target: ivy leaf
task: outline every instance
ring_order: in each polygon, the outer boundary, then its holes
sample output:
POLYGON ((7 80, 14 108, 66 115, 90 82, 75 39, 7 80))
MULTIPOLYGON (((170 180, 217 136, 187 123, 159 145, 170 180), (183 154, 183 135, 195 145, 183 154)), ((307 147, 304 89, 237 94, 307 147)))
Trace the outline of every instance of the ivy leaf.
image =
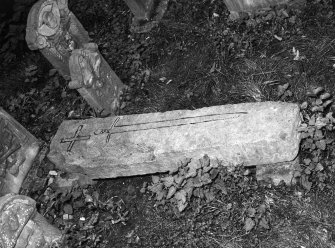
POLYGON ((247 212, 249 217, 254 217, 256 213, 256 209, 251 207, 249 208, 248 208, 247 212))
POLYGON ((314 126, 315 125, 315 121, 316 121, 315 115, 313 115, 310 119, 308 125, 310 126, 314 126))
POLYGON ((312 186, 312 182, 309 181, 307 176, 305 175, 304 174, 301 178, 301 182, 302 186, 307 190, 305 191, 310 191, 310 190, 312 186))
POLYGON ((306 109, 308 107, 308 103, 306 101, 302 103, 300 107, 302 109, 306 109))
POLYGON ((318 149, 325 150, 326 148, 326 144, 325 140, 322 140, 318 141, 315 143, 318 149))
POLYGON ((269 223, 267 219, 264 217, 263 216, 259 223, 259 226, 265 228, 266 229, 270 229, 269 223))
POLYGON ((251 218, 246 218, 245 222, 245 226, 244 227, 246 231, 247 232, 251 231, 255 226, 255 223, 253 219, 251 218))
POLYGON ((307 158, 303 160, 304 164, 308 166, 311 162, 311 159, 307 158))
POLYGON ((321 130, 316 130, 314 136, 314 140, 322 140, 320 139, 324 138, 323 134, 321 130))
POLYGON ((315 169, 317 171, 322 171, 324 168, 321 163, 318 163, 315 169))

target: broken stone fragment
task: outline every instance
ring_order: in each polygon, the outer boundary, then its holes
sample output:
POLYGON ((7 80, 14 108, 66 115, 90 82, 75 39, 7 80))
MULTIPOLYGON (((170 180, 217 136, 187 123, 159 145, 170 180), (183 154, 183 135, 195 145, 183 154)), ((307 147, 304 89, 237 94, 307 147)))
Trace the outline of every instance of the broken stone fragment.
POLYGON ((82 45, 89 42, 90 40, 88 33, 83 27, 76 17, 68 8, 68 0, 41 0, 34 4, 29 13, 27 22, 26 35, 26 41, 30 50, 39 50, 60 73, 63 76, 68 80, 70 77, 69 64, 69 59, 73 50, 83 46, 82 45))
POLYGON ((48 223, 45 218, 36 211, 36 202, 27 196, 11 194, 8 194, 0 198, 0 247, 5 248, 36 248, 57 247, 54 245, 60 244, 63 236, 59 230, 48 223))
POLYGON ((306 4, 306 0, 224 0, 225 4, 230 12, 231 13, 230 17, 233 21, 239 17, 239 13, 244 12, 253 12, 261 9, 268 8, 279 5, 286 4, 291 7, 296 8, 300 8, 306 4))
POLYGON ((124 1, 127 5, 131 11, 137 19, 142 20, 149 21, 151 18, 151 13, 154 6, 154 0, 124 0, 124 1))
POLYGON ((94 108, 96 112, 102 115, 107 115, 111 113, 115 114, 120 106, 120 98, 126 87, 104 59, 99 52, 97 44, 93 43, 87 43, 80 49, 74 50, 69 60, 69 64, 72 81, 69 83, 69 87, 77 90, 88 103, 92 107, 94 108))
POLYGON ((64 121, 53 139, 50 148, 49 159, 60 168, 70 172, 77 172, 85 174, 94 179, 149 174, 176 170, 180 161, 186 158, 198 159, 206 154, 213 160, 220 160, 224 166, 244 164, 244 166, 274 164, 294 160, 298 154, 300 141, 300 135, 297 129, 300 124, 300 110, 297 104, 278 102, 260 102, 218 106, 211 107, 194 110, 180 110, 161 113, 154 113, 82 120, 64 121))
POLYGON ((95 181, 94 181, 87 176, 82 174, 75 173, 71 173, 63 177, 62 177, 58 175, 56 176, 54 184, 56 188, 67 191, 71 191, 74 188, 79 186, 80 187, 84 187, 86 186, 95 184, 95 181))
POLYGON ((30 169, 33 162, 39 150, 38 140, 6 112, 0 107, 0 196, 10 193, 18 193, 22 184, 22 183, 30 169))
POLYGON ((124 0, 127 5, 131 11, 134 15, 133 21, 131 25, 131 31, 137 33, 142 33, 149 32, 153 28, 157 26, 159 22, 162 18, 168 6, 169 0, 160 0, 156 1, 152 0, 124 0))
POLYGON ((281 163, 258 166, 256 169, 256 177, 258 181, 269 181, 275 185, 279 185, 282 181, 283 182, 287 185, 291 185, 296 183, 296 179, 294 176, 295 172, 299 169, 299 157, 298 157, 292 161, 283 162, 281 163))

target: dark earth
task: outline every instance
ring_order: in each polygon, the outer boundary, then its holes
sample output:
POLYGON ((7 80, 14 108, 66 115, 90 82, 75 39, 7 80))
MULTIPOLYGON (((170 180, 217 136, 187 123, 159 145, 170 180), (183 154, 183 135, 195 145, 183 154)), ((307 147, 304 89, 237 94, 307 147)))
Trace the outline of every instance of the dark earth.
POLYGON ((69 189, 59 188, 55 182, 55 173, 64 179, 70 176, 59 170, 46 158, 51 140, 61 122, 66 120, 98 117, 76 91, 68 88, 67 83, 38 51, 29 51, 24 40, 27 14, 35 1, 16 0, 1 12, 0 33, 0 105, 41 141, 41 151, 20 192, 37 200, 38 210, 53 224, 65 232, 64 247, 255 247, 302 248, 335 247, 335 202, 333 198, 335 191, 334 177, 335 167, 333 113, 334 107, 328 93, 333 97, 335 90, 335 14, 330 1, 308 0, 305 8, 289 9, 285 5, 257 11, 253 14, 241 14, 240 19, 233 21, 228 18, 229 13, 222 0, 170 0, 168 8, 158 27, 145 34, 130 33, 132 15, 122 0, 69 0, 69 8, 78 18, 115 72, 131 90, 124 98, 119 114, 124 115, 184 109, 195 109, 208 106, 269 100, 299 103, 305 125, 302 129, 303 137, 299 159, 300 169, 295 173, 297 184, 276 186, 268 182, 257 182, 252 169, 241 166, 234 169, 218 168, 211 183, 199 188, 189 201, 185 210, 180 213, 172 201, 159 199, 158 194, 150 190, 151 182, 166 175, 146 176, 105 180, 99 180, 93 185, 81 184, 69 189))

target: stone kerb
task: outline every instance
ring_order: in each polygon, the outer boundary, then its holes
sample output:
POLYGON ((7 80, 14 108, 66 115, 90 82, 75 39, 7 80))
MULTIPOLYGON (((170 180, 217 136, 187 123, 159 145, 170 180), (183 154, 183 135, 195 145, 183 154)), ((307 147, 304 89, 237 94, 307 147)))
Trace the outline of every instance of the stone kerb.
POLYGON ((199 158, 205 154, 212 158, 222 160, 225 165, 233 165, 242 164, 246 166, 253 165, 274 164, 294 160, 298 154, 300 138, 297 128, 300 124, 300 117, 299 106, 296 104, 276 102, 265 102, 261 103, 250 103, 210 107, 194 110, 181 110, 162 113, 155 113, 112 117, 101 119, 76 120, 64 121, 52 141, 48 158, 59 167, 71 172, 83 173, 94 179, 99 178, 111 178, 170 171, 175 169, 179 161, 186 157, 191 158, 199 158))

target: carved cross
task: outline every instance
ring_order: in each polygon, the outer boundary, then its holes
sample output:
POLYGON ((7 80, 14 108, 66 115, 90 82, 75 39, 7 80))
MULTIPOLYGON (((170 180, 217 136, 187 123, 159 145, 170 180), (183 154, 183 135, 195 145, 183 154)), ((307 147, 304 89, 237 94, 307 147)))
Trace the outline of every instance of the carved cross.
POLYGON ((76 141, 85 140, 86 140, 90 139, 91 135, 81 136, 79 135, 83 127, 83 125, 80 125, 77 129, 74 136, 70 138, 62 138, 60 142, 61 143, 65 143, 70 142, 69 147, 68 145, 67 151, 70 152, 72 150, 73 146, 76 141))

